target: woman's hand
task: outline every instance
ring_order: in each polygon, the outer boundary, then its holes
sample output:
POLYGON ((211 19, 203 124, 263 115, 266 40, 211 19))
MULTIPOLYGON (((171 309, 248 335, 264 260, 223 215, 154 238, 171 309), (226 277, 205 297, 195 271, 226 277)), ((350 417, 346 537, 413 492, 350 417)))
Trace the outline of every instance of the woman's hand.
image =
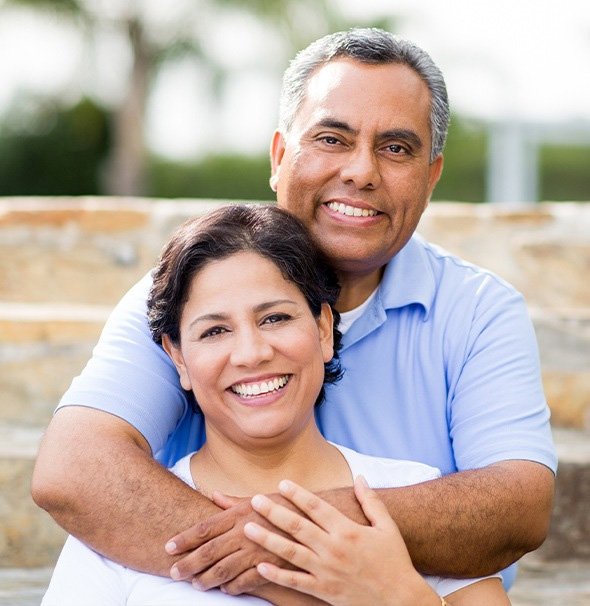
POLYGON ((276 584, 308 594, 336 606, 372 606, 376 604, 396 606, 415 604, 440 606, 440 600, 414 568, 402 537, 395 523, 375 492, 369 488, 363 477, 357 477, 354 486, 355 494, 370 524, 365 526, 353 522, 325 501, 291 481, 282 481, 279 485, 280 494, 293 503, 304 515, 292 511, 261 495, 254 496, 251 501, 253 508, 275 526, 289 535, 291 539, 272 532, 255 523, 248 523, 243 527, 247 537, 300 570, 287 570, 266 562, 258 564, 257 569, 261 576, 276 584))

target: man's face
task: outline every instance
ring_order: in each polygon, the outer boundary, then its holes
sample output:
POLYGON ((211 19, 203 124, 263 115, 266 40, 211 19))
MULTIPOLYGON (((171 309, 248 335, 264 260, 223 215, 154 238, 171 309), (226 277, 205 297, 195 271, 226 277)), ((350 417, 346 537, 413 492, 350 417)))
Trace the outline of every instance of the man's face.
POLYGON ((272 172, 279 205, 301 219, 311 231, 314 238, 333 261, 341 274, 371 275, 377 273, 406 243, 414 231, 442 170, 442 156, 430 164, 430 94, 426 85, 411 68, 399 64, 370 65, 347 59, 340 59, 325 64, 309 80, 305 99, 288 134, 275 133, 271 149, 272 172))

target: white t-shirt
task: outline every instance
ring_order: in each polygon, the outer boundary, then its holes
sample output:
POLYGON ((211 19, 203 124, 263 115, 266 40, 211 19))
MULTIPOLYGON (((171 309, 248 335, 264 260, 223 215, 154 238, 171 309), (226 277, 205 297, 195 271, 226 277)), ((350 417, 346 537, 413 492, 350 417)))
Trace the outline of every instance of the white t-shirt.
MULTIPOLYGON (((216 589, 202 592, 196 590, 188 583, 138 572, 115 563, 101 556, 73 537, 68 537, 57 563, 48 589, 40 606, 214 606, 218 604, 269 605, 268 601, 249 596, 229 596, 216 589)), ((437 469, 417 462, 371 457, 337 445, 347 461, 353 476, 363 475, 372 488, 400 487, 430 480, 441 476, 437 469)), ((444 596, 480 579, 461 580, 436 577, 424 577, 439 595, 444 596)), ((190 472, 190 459, 192 455, 186 455, 171 470, 191 487, 196 488, 190 472)))

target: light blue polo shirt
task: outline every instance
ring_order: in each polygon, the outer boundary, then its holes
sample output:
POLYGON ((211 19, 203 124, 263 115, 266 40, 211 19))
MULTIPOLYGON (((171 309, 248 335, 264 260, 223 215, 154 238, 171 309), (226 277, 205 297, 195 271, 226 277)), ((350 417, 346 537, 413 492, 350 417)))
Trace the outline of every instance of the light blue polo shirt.
MULTIPOLYGON (((522 296, 497 276, 453 256, 415 235, 387 266, 379 289, 363 315, 354 322, 344 337, 341 358, 345 373, 339 384, 327 387, 327 398, 316 416, 327 439, 367 454, 415 460, 440 468, 443 473, 479 467, 504 459, 531 459, 556 470, 556 458, 549 426, 549 412, 542 390, 537 344, 522 296)), ((169 465, 201 445, 204 435, 201 416, 193 414, 188 396, 180 387, 176 370, 162 348, 153 343, 147 324, 145 300, 152 281, 149 274, 127 293, 112 313, 89 362, 62 399, 59 406, 82 405, 105 410, 128 421, 143 434, 162 463, 169 465)))
MULTIPOLYGON (((415 235, 387 266, 381 283, 369 306, 344 335, 341 359, 345 372, 342 381, 326 389, 327 398, 317 412, 319 427, 329 440, 370 455, 418 461, 439 468, 443 474, 484 466, 501 460, 522 459, 540 462, 555 471, 557 463, 549 425, 549 412, 542 389, 537 343, 523 298, 514 288, 493 274, 457 258, 415 235)), ((149 274, 126 294, 109 319, 89 363, 64 396, 59 406, 82 405, 104 410, 127 420, 143 434, 161 463, 170 466, 187 453, 199 448, 205 436, 201 416, 193 413, 189 399, 179 384, 177 372, 165 352, 153 343, 147 324, 145 302, 151 283, 149 274)))

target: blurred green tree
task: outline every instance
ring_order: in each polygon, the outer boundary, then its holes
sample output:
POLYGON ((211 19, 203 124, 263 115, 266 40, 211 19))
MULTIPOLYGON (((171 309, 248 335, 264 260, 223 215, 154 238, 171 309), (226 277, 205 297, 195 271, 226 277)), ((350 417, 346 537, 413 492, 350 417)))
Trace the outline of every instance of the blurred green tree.
POLYGON ((0 7, 15 6, 41 11, 54 18, 69 20, 82 30, 91 54, 93 43, 106 31, 113 33, 126 43, 131 60, 126 89, 120 102, 111 111, 111 146, 104 172, 106 193, 122 195, 146 194, 147 147, 145 141, 145 116, 148 97, 154 80, 163 65, 182 56, 191 56, 210 72, 214 85, 211 94, 219 93, 225 75, 224 70, 201 42, 201 38, 207 27, 207 18, 222 11, 241 11, 249 13, 281 32, 287 58, 296 49, 330 29, 344 25, 333 5, 327 0, 200 0, 196 2, 173 2, 167 3, 164 20, 161 11, 150 11, 150 3, 133 0, 114 0, 108 4, 84 0, 0 0, 0 7), (305 28, 297 27, 303 22, 309 25, 305 28))
POLYGON ((46 99, 41 100, 28 112, 21 107, 10 112, 10 119, 3 124, 0 133, 0 195, 95 195, 101 192, 100 175, 108 154, 110 137, 110 125, 107 111, 88 98, 83 98, 73 107, 63 108, 56 102, 46 99))

